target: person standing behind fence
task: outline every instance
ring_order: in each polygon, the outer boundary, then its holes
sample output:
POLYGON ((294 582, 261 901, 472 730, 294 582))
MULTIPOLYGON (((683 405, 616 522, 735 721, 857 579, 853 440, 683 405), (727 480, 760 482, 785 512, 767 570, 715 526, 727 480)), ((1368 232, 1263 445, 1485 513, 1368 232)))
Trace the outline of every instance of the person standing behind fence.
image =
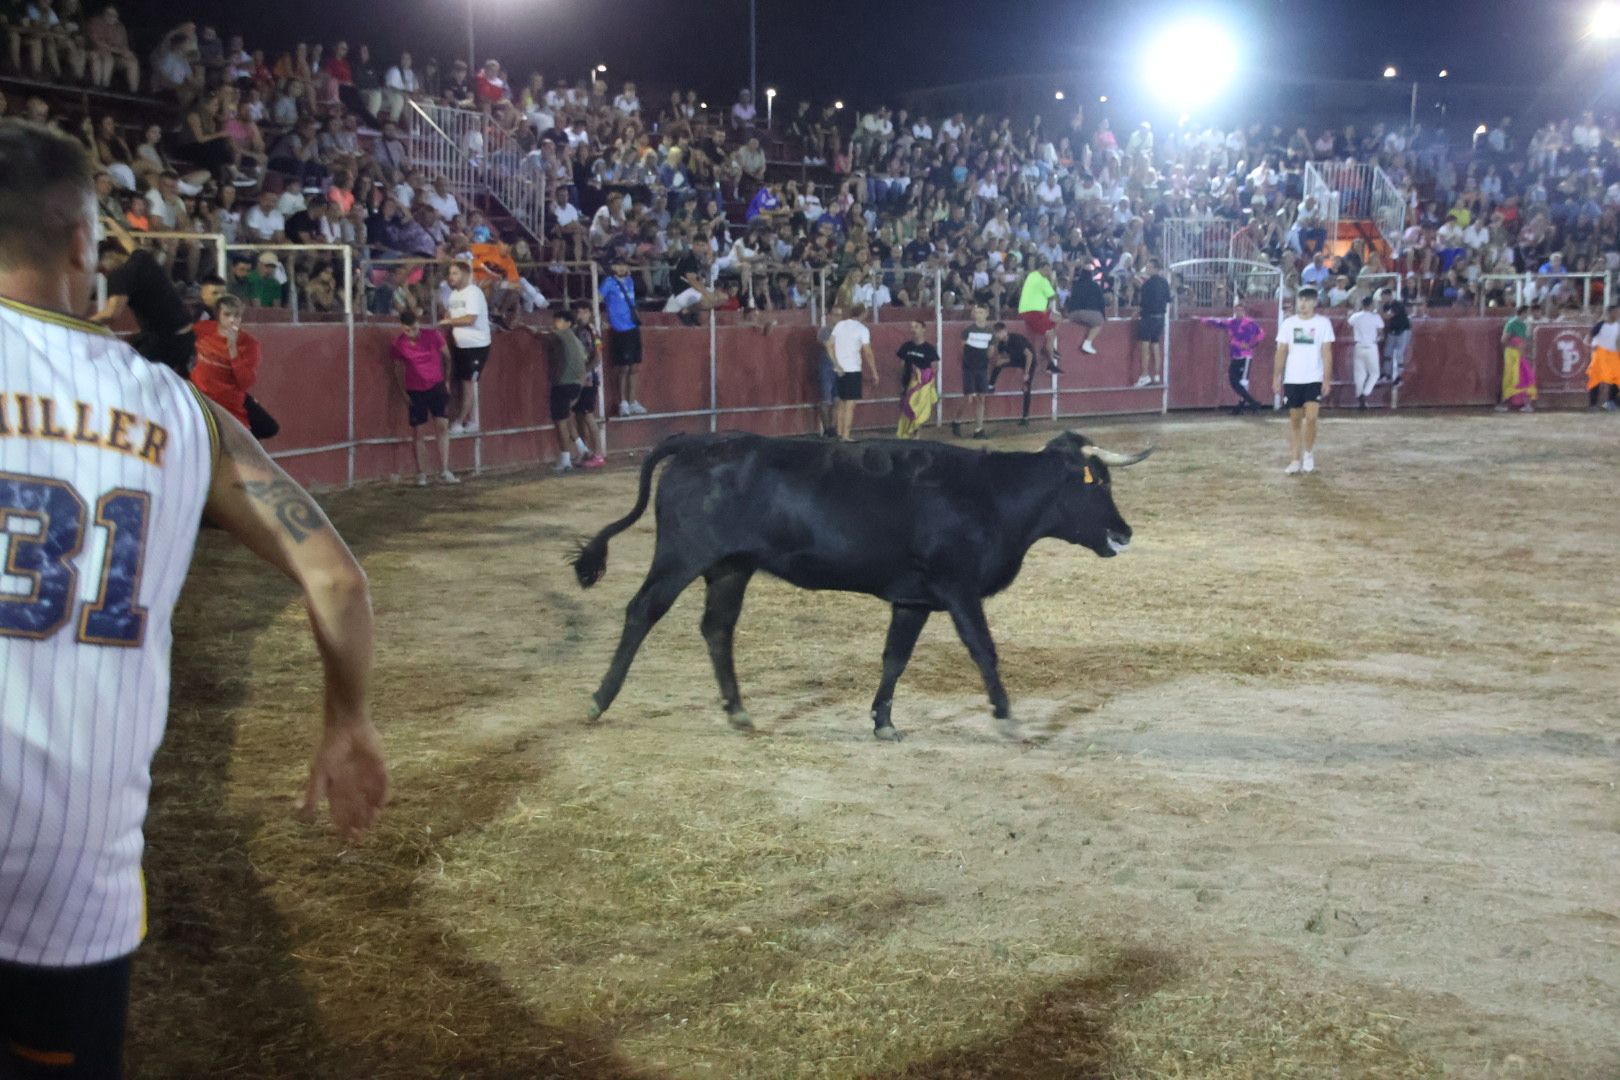
POLYGON ((477 412, 477 384, 488 361, 492 342, 488 306, 484 294, 474 281, 471 263, 461 258, 451 264, 448 273, 450 291, 446 305, 448 314, 439 324, 440 328, 449 330, 456 393, 459 399, 456 419, 451 426, 451 433, 474 432, 480 428, 477 412))
POLYGON ((1152 386, 1162 382, 1163 364, 1163 343, 1168 312, 1171 301, 1171 290, 1168 280, 1164 277, 1160 260, 1152 257, 1148 262, 1149 273, 1141 288, 1139 316, 1136 335, 1139 351, 1140 376, 1136 383, 1137 388, 1152 386))
POLYGON ((820 398, 817 410, 823 437, 831 438, 837 435, 836 421, 838 394, 838 371, 833 354, 831 339, 833 328, 845 317, 845 310, 841 305, 833 304, 828 311, 829 318, 817 331, 818 352, 817 363, 818 382, 820 398))
POLYGON ((1332 324, 1327 318, 1316 313, 1317 293, 1314 288, 1302 288, 1297 295, 1296 314, 1284 318, 1278 330, 1273 392, 1285 395, 1290 418, 1289 441, 1291 461, 1284 471, 1289 475, 1315 472, 1314 450, 1320 405, 1331 386, 1332 343, 1336 340, 1332 324))
POLYGON ((636 308, 635 283, 630 274, 628 261, 622 256, 614 256, 610 264, 610 276, 599 286, 599 294, 607 314, 610 329, 609 350, 619 374, 619 416, 645 415, 648 411, 638 400, 639 368, 643 358, 640 324, 636 308))
POLYGON ((262 356, 260 341, 242 330, 244 303, 234 296, 225 295, 217 299, 213 318, 196 323, 196 363, 191 374, 192 381, 202 393, 225 409, 261 441, 274 437, 279 431, 279 425, 267 410, 252 398, 250 392, 255 384, 262 356))
POLYGON ((1361 302, 1360 309, 1349 317, 1348 323, 1353 339, 1353 376, 1358 402, 1358 411, 1366 411, 1368 398, 1376 386, 1379 376, 1379 337, 1386 327, 1383 318, 1374 311, 1372 297, 1366 297, 1361 302))
POLYGON ((1382 291, 1383 300, 1382 312, 1385 323, 1385 353, 1388 363, 1387 377, 1393 386, 1400 386, 1406 364, 1412 335, 1412 324, 1405 302, 1387 289, 1382 291))
POLYGON ((898 349, 897 356, 902 362, 901 381, 901 413, 897 428, 898 437, 907 439, 916 438, 931 416, 939 399, 937 388, 937 371, 939 355, 935 346, 927 340, 927 325, 921 320, 912 320, 912 338, 898 349))
POLYGON ((865 313, 864 307, 857 305, 849 310, 847 317, 834 326, 830 341, 835 362, 839 372, 837 418, 837 437, 844 442, 851 441, 855 405, 863 397, 863 368, 875 385, 878 379, 869 330, 861 320, 865 313))
POLYGON ((427 486, 425 431, 430 422, 436 428, 441 480, 446 483, 460 483, 450 467, 447 372, 450 360, 450 351, 442 335, 436 329, 420 327, 417 313, 410 308, 400 312, 402 332, 392 343, 391 356, 400 366, 393 369, 408 400, 408 419, 412 432, 418 486, 427 486))
POLYGON ((1603 320, 1593 328, 1591 358, 1588 369, 1589 408, 1611 411, 1620 410, 1620 305, 1611 304, 1606 308, 1603 320))
POLYGON ((605 448, 602 431, 597 419, 602 381, 602 344, 592 326, 593 311, 590 304, 581 303, 574 306, 573 331, 585 349, 588 360, 586 381, 574 408, 574 418, 586 448, 583 467, 593 469, 605 465, 605 448))
POLYGON ((1501 399, 1495 411, 1504 412, 1512 408, 1528 413, 1535 411, 1533 403, 1538 393, 1536 383, 1529 322, 1532 310, 1529 305, 1521 305, 1514 316, 1507 321, 1502 332, 1503 366, 1501 399))
POLYGON ((962 400, 957 411, 957 418, 951 422, 953 436, 961 437, 961 423, 970 408, 977 424, 971 438, 987 440, 988 436, 984 428, 985 412, 985 396, 989 391, 990 350, 994 341, 994 329, 988 322, 988 307, 978 304, 972 309, 973 323, 963 330, 962 369, 962 400))
POLYGON ((1235 415, 1247 410, 1258 412, 1264 410, 1264 405, 1249 393, 1249 374, 1255 348, 1264 337, 1264 330, 1258 322, 1248 316, 1241 303, 1236 303, 1230 319, 1202 318, 1200 323, 1227 331, 1229 344, 1228 380, 1240 403, 1232 408, 1235 415))

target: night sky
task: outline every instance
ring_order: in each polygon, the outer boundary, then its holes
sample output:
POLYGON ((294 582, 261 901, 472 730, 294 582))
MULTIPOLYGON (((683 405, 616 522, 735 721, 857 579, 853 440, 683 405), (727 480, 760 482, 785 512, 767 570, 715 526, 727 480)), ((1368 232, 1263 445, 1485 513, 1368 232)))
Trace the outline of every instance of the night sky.
MULTIPOLYGON (((1387 62, 1426 76, 1446 66, 1456 82, 1527 88, 1558 80, 1573 84, 1593 67, 1595 48, 1579 41, 1591 2, 1559 0, 1362 0, 1358 3, 1287 0, 1179 4, 1170 0, 759 0, 759 84, 780 87, 779 106, 800 97, 844 97, 855 105, 921 88, 1017 75, 1050 73, 1085 92, 1125 94, 1142 79, 1135 58, 1152 27, 1182 14, 1218 15, 1242 29, 1249 77, 1312 74, 1331 79, 1373 79, 1387 62)), ((474 0, 479 56, 497 55, 520 78, 537 65, 550 77, 581 78, 590 63, 606 63, 614 86, 628 75, 655 86, 694 85, 708 97, 729 101, 748 78, 747 0, 474 0)), ((418 54, 464 55, 467 0, 255 0, 247 4, 209 0, 126 0, 120 6, 131 25, 149 29, 182 14, 248 35, 248 47, 285 48, 300 38, 364 40, 387 61, 403 46, 418 54)))

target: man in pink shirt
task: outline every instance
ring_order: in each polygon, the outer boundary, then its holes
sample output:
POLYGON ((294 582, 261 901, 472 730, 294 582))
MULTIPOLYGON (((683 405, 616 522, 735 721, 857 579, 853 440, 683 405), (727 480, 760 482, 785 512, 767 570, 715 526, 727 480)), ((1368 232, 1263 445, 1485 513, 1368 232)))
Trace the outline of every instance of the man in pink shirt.
POLYGON ((400 316, 403 331, 392 344, 391 355, 401 366, 394 368, 396 380, 400 382, 409 402, 409 422, 412 429, 418 486, 428 486, 428 474, 425 464, 425 429, 430 417, 437 431, 441 481, 448 483, 459 483, 449 466, 448 392, 444 374, 449 360, 448 345, 436 329, 419 327, 417 314, 408 308, 400 316))

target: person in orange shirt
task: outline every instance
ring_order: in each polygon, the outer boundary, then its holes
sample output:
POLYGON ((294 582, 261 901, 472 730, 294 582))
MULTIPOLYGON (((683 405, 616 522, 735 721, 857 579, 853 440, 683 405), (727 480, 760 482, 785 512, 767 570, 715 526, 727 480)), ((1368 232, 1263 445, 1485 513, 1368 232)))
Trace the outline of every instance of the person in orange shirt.
POLYGON ((475 239, 488 238, 485 242, 475 242, 470 245, 476 283, 484 289, 489 298, 492 320, 504 328, 510 328, 519 311, 521 299, 518 268, 512 256, 510 246, 494 240, 487 226, 474 230, 475 239))
POLYGON ((230 413, 260 441, 273 437, 279 430, 279 423, 249 394, 255 383, 262 356, 260 342, 242 329, 243 302, 237 297, 227 294, 218 300, 214 319, 199 321, 194 328, 196 339, 196 363, 191 373, 192 381, 203 394, 230 413))

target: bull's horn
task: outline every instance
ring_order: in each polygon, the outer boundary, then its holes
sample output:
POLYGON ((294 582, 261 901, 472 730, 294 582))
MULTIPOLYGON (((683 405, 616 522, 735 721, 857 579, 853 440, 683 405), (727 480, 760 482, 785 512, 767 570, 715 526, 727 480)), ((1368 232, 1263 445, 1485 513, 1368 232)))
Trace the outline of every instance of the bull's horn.
POLYGON ((1108 450, 1094 445, 1089 445, 1081 448, 1084 455, 1095 459, 1110 467, 1124 468, 1138 463, 1150 456, 1154 448, 1150 447, 1136 454, 1125 454, 1108 450))

